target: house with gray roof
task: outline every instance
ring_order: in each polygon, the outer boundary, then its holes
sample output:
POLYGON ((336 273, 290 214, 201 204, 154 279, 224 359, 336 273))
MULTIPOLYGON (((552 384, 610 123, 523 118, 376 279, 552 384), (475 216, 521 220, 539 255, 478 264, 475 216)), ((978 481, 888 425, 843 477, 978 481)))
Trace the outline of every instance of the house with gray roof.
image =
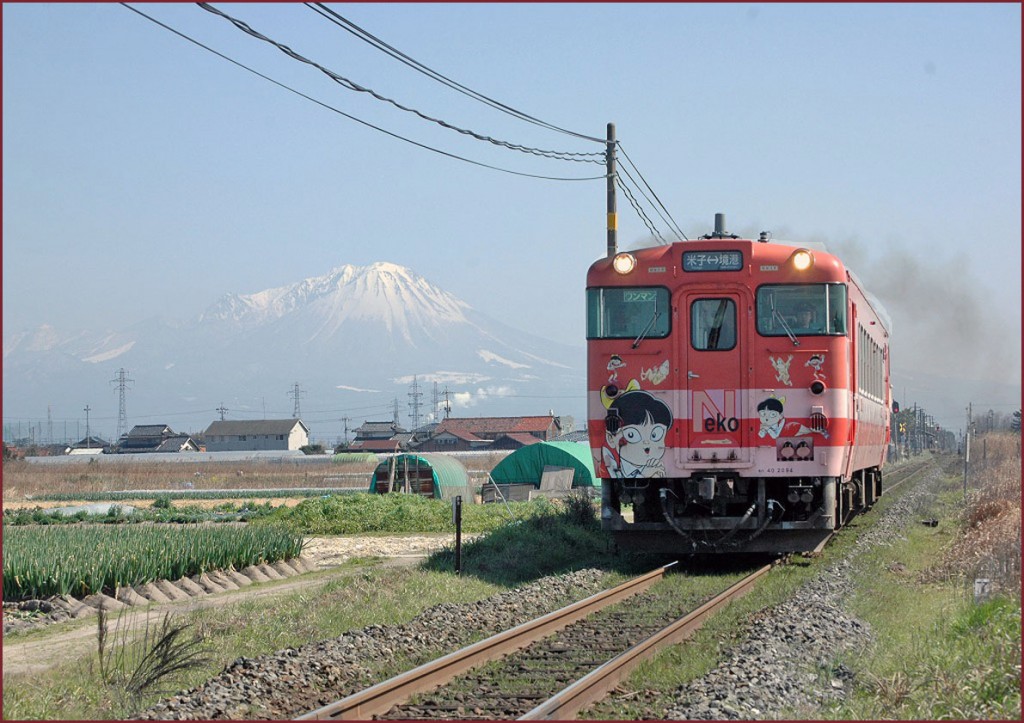
POLYGON ((222 451, 291 450, 297 450, 309 444, 309 430, 300 419, 284 419, 280 420, 263 420, 241 421, 222 420, 212 422, 204 433, 206 452, 222 451))
POLYGON ((126 454, 180 452, 192 452, 199 451, 199 446, 189 435, 176 433, 166 424, 153 424, 151 425, 136 425, 117 442, 109 451, 113 453, 126 454))

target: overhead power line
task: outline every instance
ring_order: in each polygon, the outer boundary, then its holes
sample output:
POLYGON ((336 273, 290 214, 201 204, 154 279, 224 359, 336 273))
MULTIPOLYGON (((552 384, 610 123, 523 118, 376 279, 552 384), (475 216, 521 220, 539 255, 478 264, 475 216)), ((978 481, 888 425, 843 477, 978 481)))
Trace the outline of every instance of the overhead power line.
POLYGON ((122 1, 121 5, 153 23, 213 54, 273 84, 337 114, 396 139, 443 156, 481 167, 523 177, 556 181, 589 181, 606 179, 605 175, 586 177, 566 177, 548 176, 517 171, 477 161, 433 147, 405 137, 354 116, 297 90, 266 75, 214 49, 122 1))
MULTIPOLYGON (((618 167, 625 175, 626 180, 634 186, 636 190, 661 218, 676 235, 679 240, 684 240, 681 232, 674 228, 665 215, 651 199, 630 173, 628 169, 624 164, 618 167)), ((631 205, 641 213, 637 199, 628 191, 626 191, 628 197, 630 197, 631 205)), ((616 183, 623 187, 624 182, 621 177, 617 175, 616 183)), ((663 239, 663 243, 666 243, 663 239)))
MULTIPOLYGON (((305 5, 351 34, 421 73, 455 90, 512 116, 548 129, 567 134, 581 139, 604 144, 606 140, 565 129, 534 117, 469 88, 432 69, 400 51, 321 3, 306 3, 305 5)), ((603 157, 603 152, 593 154, 578 154, 603 157)))
POLYGON ((669 245, 664 238, 644 211, 628 187, 622 181, 620 176, 616 175, 615 180, 616 185, 623 191, 631 205, 643 221, 652 235, 663 245, 669 245))
MULTIPOLYGON (((252 36, 274 46, 292 58, 316 68, 344 87, 354 91, 367 93, 379 100, 455 131, 507 148, 553 159, 600 163, 607 162, 607 151, 587 154, 537 149, 498 140, 460 128, 402 105, 354 82, 297 53, 293 50, 253 29, 244 22, 227 14, 207 3, 199 3, 200 7, 231 22, 234 26, 252 36)), ((171 32, 261 78, 349 119, 399 140, 453 159, 514 175, 545 180, 584 181, 608 179, 608 175, 585 177, 557 177, 516 171, 469 159, 410 139, 363 120, 303 93, 243 64, 122 2, 127 8, 171 32)), ((434 79, 487 104, 523 120, 588 140, 606 143, 607 141, 565 130, 535 118, 466 87, 429 68, 377 38, 345 18, 319 3, 305 3, 309 7, 349 32, 434 79)), ((625 165, 621 166, 622 174, 679 239, 687 238, 620 143, 613 142, 640 180, 636 180, 625 165)), ((663 244, 667 243, 624 180, 616 172, 614 182, 624 193, 653 236, 663 244)))
POLYGON ((368 94, 379 101, 389 104, 400 110, 413 114, 422 119, 470 137, 512 150, 559 160, 594 163, 603 163, 603 153, 589 153, 583 154, 534 148, 498 139, 463 128, 404 105, 395 100, 382 95, 374 90, 359 84, 298 53, 289 47, 254 29, 245 22, 230 15, 207 3, 198 3, 199 7, 225 19, 244 32, 277 48, 282 52, 295 60, 312 66, 340 85, 350 90, 368 94))
MULTIPOLYGON (((648 201, 655 209, 661 217, 677 235, 681 239, 688 239, 674 219, 671 214, 648 183, 627 153, 621 143, 617 143, 618 148, 629 164, 636 172, 646 187, 656 199, 657 204, 651 201, 641 189, 641 192, 648 201), (664 210, 668 216, 667 220, 658 208, 659 207, 664 210)), ((632 181, 632 177, 623 166, 623 169, 632 181)), ((639 185, 634 182, 639 188, 639 185)))

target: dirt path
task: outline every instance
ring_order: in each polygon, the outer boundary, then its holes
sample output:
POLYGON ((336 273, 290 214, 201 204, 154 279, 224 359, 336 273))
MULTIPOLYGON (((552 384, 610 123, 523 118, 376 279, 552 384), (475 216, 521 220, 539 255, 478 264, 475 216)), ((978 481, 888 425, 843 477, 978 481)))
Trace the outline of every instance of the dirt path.
MULTIPOLYGON (((303 557, 317 564, 321 571, 267 582, 258 582, 238 590, 210 594, 170 603, 152 604, 129 609, 122 613, 133 629, 144 629, 145 625, 158 626, 167 612, 176 613, 242 602, 256 596, 264 600, 290 593, 303 588, 322 585, 331 578, 330 570, 353 558, 382 557, 384 565, 410 565, 419 562, 429 553, 452 543, 452 535, 423 535, 412 537, 358 537, 312 538, 304 549, 303 557)), ((42 672, 63 661, 97 655, 97 614, 90 614, 71 623, 60 624, 59 630, 35 632, 26 641, 3 639, 3 678, 42 672)), ((114 631, 118 623, 111 617, 107 630, 114 631)))

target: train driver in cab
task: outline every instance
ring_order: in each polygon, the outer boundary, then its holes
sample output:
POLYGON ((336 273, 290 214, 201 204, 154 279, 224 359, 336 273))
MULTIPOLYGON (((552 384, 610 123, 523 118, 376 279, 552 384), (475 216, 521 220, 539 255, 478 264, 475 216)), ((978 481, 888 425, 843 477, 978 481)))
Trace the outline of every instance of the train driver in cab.
POLYGON ((794 329, 795 333, 822 333, 824 330, 822 324, 816 320, 813 306, 807 303, 802 303, 797 308, 794 329))

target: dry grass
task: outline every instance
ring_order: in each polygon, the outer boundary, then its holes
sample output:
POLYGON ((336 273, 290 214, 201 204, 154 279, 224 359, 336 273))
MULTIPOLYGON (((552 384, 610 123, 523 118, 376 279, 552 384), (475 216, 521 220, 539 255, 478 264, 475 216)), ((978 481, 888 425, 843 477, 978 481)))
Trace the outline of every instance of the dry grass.
POLYGON ((928 573, 931 579, 963 578, 968 579, 989 578, 1000 591, 1019 594, 1021 582, 1021 473, 1020 436, 1009 433, 991 433, 973 443, 970 476, 971 486, 964 511, 964 530, 944 552, 941 562, 928 573), (981 439, 986 451, 984 459, 980 457, 981 439))
MULTIPOLYGON (((310 498, 308 497, 262 497, 250 494, 231 496, 227 492, 225 497, 213 499, 183 499, 174 501, 175 506, 195 508, 206 510, 214 509, 228 503, 233 503, 243 499, 248 503, 259 505, 269 504, 274 507, 282 506, 293 507, 310 498)), ((5 500, 2 505, 4 510, 32 509, 41 508, 45 510, 70 506, 75 502, 63 501, 5 500)), ((126 497, 117 499, 117 504, 137 508, 155 507, 155 499, 134 499, 126 497)))
POLYGON ((330 478, 340 475, 358 474, 369 478, 373 464, 320 465, 267 462, 125 463, 87 462, 57 465, 39 464, 18 460, 3 462, 3 499, 5 503, 43 494, 129 490, 234 489, 282 489, 306 487, 335 486, 330 478))
MULTIPOLYGON (((59 465, 32 463, 22 460, 4 460, 2 496, 5 509, 38 495, 104 492, 128 490, 208 490, 212 489, 241 490, 309 488, 346 486, 354 482, 368 483, 376 462, 329 463, 275 461, 225 462, 198 461, 194 463, 140 462, 119 463, 83 461, 59 465)), ((460 457, 474 483, 482 483, 490 471, 508 452, 460 457)), ((247 493, 246 500, 254 497, 247 493)))

